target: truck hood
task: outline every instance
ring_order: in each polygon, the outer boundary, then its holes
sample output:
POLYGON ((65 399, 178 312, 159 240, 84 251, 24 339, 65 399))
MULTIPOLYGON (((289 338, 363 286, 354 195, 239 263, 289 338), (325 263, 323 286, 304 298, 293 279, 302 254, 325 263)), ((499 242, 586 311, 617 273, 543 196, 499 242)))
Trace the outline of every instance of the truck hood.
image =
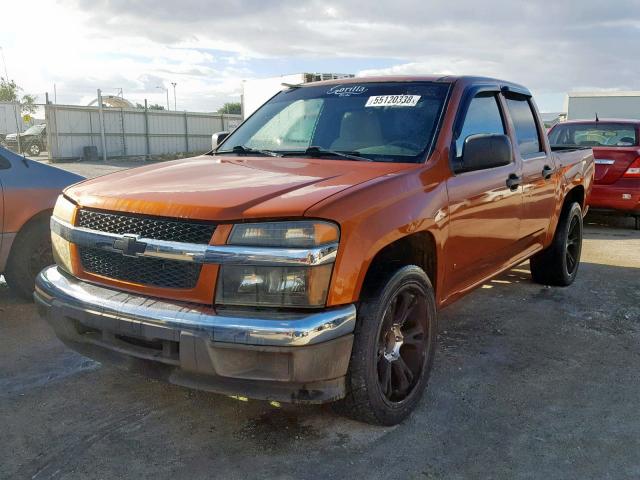
POLYGON ((28 138, 37 136, 38 135, 31 134, 27 134, 23 132, 24 133, 17 134, 15 133, 9 134, 4 138, 9 139, 13 139, 13 140, 17 139, 18 135, 21 139, 24 138, 28 138))
POLYGON ((355 185, 405 170, 416 168, 416 164, 404 164, 299 158, 204 156, 162 163, 119 172, 83 182, 66 190, 65 194, 83 207, 114 211, 123 211, 151 215, 208 220, 235 220, 251 218, 274 218, 302 216, 311 206, 328 197, 355 185))

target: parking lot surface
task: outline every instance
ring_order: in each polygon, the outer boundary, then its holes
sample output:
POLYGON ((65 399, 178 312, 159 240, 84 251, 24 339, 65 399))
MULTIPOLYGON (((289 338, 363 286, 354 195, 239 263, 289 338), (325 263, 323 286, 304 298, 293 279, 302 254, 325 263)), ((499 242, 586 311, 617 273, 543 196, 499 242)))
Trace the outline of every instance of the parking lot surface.
POLYGON ((531 282, 527 263, 505 273, 439 314, 439 346, 429 387, 417 411, 401 425, 390 428, 373 427, 341 418, 327 406, 301 407, 225 397, 151 381, 91 361, 62 346, 32 304, 17 300, 0 280, 0 478, 225 478, 362 478, 409 479, 516 478, 611 479, 640 477, 640 285, 640 233, 627 228, 625 220, 589 217, 577 283, 567 288, 548 288, 531 282))

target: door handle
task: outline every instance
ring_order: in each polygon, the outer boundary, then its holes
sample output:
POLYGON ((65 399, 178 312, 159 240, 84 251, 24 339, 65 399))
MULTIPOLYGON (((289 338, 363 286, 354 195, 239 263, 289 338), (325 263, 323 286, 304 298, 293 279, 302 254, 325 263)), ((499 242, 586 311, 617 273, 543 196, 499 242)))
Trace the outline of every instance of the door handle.
POLYGON ((548 165, 546 165, 543 167, 542 174, 543 177, 546 181, 546 179, 550 179, 554 171, 555 170, 548 165))
POLYGON ((508 186, 510 190, 514 191, 517 190, 521 183, 521 177, 514 173, 513 173, 511 174, 510 174, 506 181, 506 185, 508 186))

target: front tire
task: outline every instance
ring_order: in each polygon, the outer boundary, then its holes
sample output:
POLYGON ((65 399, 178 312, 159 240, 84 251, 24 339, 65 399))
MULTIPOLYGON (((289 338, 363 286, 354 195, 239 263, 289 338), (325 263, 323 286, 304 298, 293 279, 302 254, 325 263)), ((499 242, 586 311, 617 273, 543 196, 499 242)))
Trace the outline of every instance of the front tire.
POLYGON ((565 208, 558 223, 554 237, 550 246, 530 259, 532 279, 537 283, 556 286, 569 286, 576 278, 580 260, 583 232, 583 222, 582 211, 579 203, 575 202, 565 208))
POLYGON ((54 263, 51 246, 50 232, 48 223, 43 221, 37 221, 25 226, 15 239, 11 251, 4 274, 9 287, 26 300, 33 299, 33 295, 36 276, 42 269, 54 263))
POLYGON ((430 280, 421 268, 411 265, 399 269, 394 273, 359 305, 358 318, 347 381, 347 396, 335 405, 338 411, 357 420, 380 425, 394 425, 402 421, 413 411, 420 399, 427 384, 435 352, 436 336, 436 313, 434 293, 430 280))

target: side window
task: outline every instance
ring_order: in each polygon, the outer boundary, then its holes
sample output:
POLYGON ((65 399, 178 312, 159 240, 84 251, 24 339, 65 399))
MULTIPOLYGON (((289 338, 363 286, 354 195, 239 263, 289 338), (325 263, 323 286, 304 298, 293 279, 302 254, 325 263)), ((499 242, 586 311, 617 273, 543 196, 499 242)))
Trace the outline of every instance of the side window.
POLYGON ((505 130, 503 121, 497 101, 496 94, 490 93, 481 93, 472 99, 466 114, 462 129, 460 134, 456 141, 456 158, 461 159, 464 142, 467 137, 477 134, 505 134, 505 130))
MULTIPOLYGON (((8 169, 11 167, 11 163, 0 154, 0 170, 7 169, 8 169)), ((1 193, 1 187, 0 189, 0 195, 1 193)))
POLYGON ((519 150, 522 157, 534 155, 544 151, 542 145, 531 105, 527 98, 522 97, 515 98, 509 96, 506 100, 508 110, 514 125, 519 150))

